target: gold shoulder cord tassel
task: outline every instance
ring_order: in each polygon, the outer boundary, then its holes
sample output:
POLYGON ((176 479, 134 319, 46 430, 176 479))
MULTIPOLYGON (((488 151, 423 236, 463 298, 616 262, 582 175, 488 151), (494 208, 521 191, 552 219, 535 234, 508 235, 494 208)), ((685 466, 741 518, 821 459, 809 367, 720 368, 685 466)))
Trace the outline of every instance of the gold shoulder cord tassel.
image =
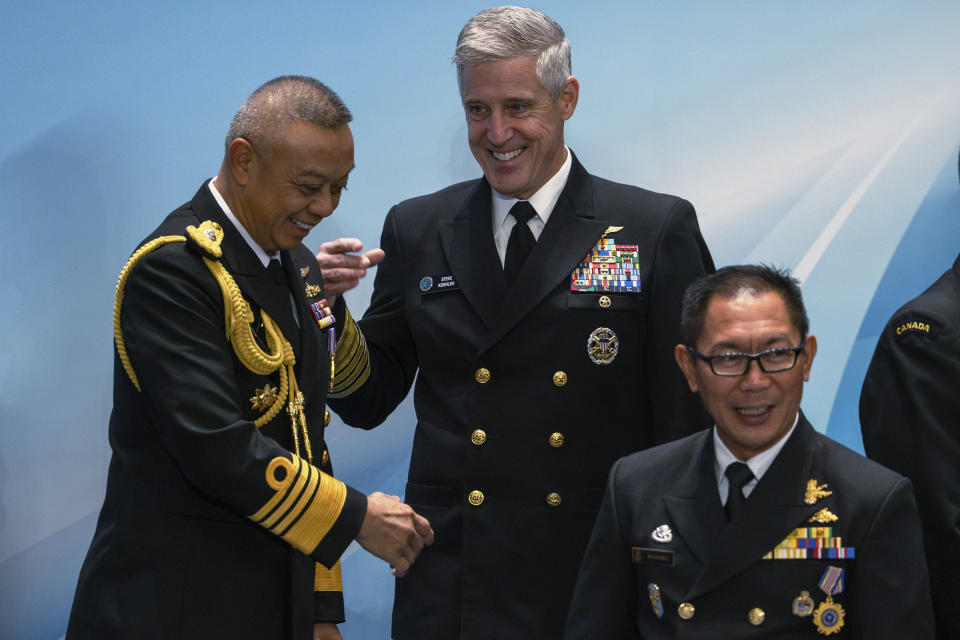
MULTIPOLYGON (((207 254, 202 258, 205 265, 217 281, 223 295, 224 307, 225 334, 239 361, 252 372, 263 375, 279 372, 280 384, 277 401, 253 423, 259 428, 274 418, 284 405, 278 399, 287 396, 287 410, 290 416, 295 453, 300 456, 300 432, 302 434, 308 461, 313 462, 304 409, 304 396, 298 389, 294 371, 296 362, 291 345, 266 311, 260 311, 266 335, 269 352, 264 351, 256 342, 252 328, 254 316, 249 304, 244 298, 235 281, 218 259, 223 255, 220 247, 223 237, 222 228, 216 222, 204 221, 199 227, 187 226, 187 236, 207 254)), ((145 255, 165 244, 188 241, 185 236, 164 236, 148 242, 134 253, 122 270, 118 281, 113 314, 114 334, 119 356, 126 372, 137 389, 142 390, 126 351, 121 328, 121 310, 125 283, 131 271, 145 255)))

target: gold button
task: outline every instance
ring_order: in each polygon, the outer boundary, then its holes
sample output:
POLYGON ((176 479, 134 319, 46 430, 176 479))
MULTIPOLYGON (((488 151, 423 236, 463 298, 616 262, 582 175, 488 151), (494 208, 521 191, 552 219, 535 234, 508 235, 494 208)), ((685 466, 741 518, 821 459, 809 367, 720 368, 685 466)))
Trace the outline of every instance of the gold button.
POLYGON ((468 500, 471 505, 476 506, 481 505, 484 500, 484 495, 481 491, 477 490, 472 490, 468 495, 468 500))
POLYGON ((478 446, 484 444, 487 437, 485 431, 481 429, 477 429, 472 432, 471 436, 471 440, 474 444, 478 446))
POLYGON ((599 298, 599 304, 601 308, 609 308, 612 303, 611 297, 604 295, 599 298))
POLYGON ((564 435, 559 432, 553 432, 549 437, 549 442, 550 446, 557 448, 561 447, 564 443, 564 435))
POLYGON ((679 617, 685 620, 688 620, 694 617, 695 612, 695 608, 693 604, 686 602, 679 605, 677 610, 679 617))
POLYGON ((328 465, 329 461, 329 455, 327 450, 325 449, 322 454, 321 460, 321 464, 324 468, 328 465))
POLYGON ((490 371, 485 368, 479 368, 475 373, 475 377, 476 381, 482 384, 488 382, 491 377, 490 371))
POLYGON ((553 374, 553 382, 555 386, 560 387, 564 386, 567 382, 567 374, 563 371, 558 371, 553 374))
POLYGON ((550 492, 546 497, 546 501, 548 505, 552 507, 556 507, 560 505, 562 501, 561 495, 555 492, 550 492))
POLYGON ((760 608, 754 608, 749 611, 748 615, 748 619, 751 624, 755 626, 759 626, 764 622, 765 618, 765 612, 760 608))
POLYGON ((324 416, 323 423, 325 427, 329 425, 331 417, 330 414, 329 410, 325 410, 324 416))

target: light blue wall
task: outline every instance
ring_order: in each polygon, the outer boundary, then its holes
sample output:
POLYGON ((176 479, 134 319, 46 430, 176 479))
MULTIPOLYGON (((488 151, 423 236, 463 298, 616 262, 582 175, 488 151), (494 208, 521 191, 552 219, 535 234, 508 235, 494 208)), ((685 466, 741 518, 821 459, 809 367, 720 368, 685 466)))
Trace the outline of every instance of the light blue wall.
MULTIPOLYGON (((340 235, 355 235, 375 247, 386 208, 401 199, 479 175, 469 151, 449 58, 458 29, 484 4, 430 0, 416 3, 330 2, 73 2, 44 0, 6 5, 0 28, 0 124, 0 213, 3 225, 0 336, 0 638, 58 638, 63 632, 77 574, 102 500, 109 454, 105 429, 111 403, 111 304, 116 275, 132 248, 163 216, 217 171, 227 122, 244 97, 269 77, 295 72, 316 76, 337 90, 354 112, 357 166, 338 212, 310 235, 310 246, 340 235)), ((960 7, 955 3, 902 3, 854 0, 845 3, 709 2, 557 2, 538 5, 565 26, 572 45, 582 98, 566 139, 589 170, 605 177, 682 195, 693 201, 718 264, 763 260, 799 269, 820 349, 804 405, 813 422, 841 441, 861 449, 855 410, 860 382, 882 324, 893 310, 948 268, 960 247, 960 206, 955 153, 960 138, 960 7)), ((407 402, 386 425, 368 434, 333 424, 331 441, 339 475, 362 490, 402 491, 414 420, 407 402)), ((351 548, 344 562, 349 640, 387 638, 392 581, 384 564, 351 548)), ((346 298, 357 313, 367 307, 370 279, 346 298)))

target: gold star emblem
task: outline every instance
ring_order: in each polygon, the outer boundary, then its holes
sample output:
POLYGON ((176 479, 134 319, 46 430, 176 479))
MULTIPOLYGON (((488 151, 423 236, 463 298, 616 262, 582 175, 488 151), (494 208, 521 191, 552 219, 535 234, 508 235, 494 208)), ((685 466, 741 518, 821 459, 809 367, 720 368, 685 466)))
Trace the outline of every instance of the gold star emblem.
POLYGON ((306 296, 309 298, 320 296, 322 292, 322 287, 318 285, 312 284, 306 284, 305 289, 306 296))
POLYGON ((260 412, 264 412, 273 405, 277 398, 277 389, 268 383, 261 389, 257 389, 254 396, 249 399, 251 403, 251 408, 260 412))
POLYGON ((809 522, 816 522, 822 524, 834 522, 838 520, 838 516, 829 511, 826 507, 814 513, 809 520, 809 522))
POLYGON ((819 484, 816 479, 811 478, 807 482, 805 493, 804 502, 809 505, 811 504, 815 504, 818 499, 830 496, 833 492, 825 489, 828 485, 827 483, 819 484))

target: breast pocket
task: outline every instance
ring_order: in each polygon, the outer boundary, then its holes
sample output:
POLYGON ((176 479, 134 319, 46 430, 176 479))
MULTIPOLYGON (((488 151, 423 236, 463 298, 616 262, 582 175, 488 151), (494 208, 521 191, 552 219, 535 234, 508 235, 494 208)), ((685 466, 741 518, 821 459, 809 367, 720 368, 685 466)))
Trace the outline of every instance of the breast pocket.
POLYGON ((643 310, 645 306, 645 298, 642 294, 586 292, 582 293, 570 291, 567 295, 567 309, 582 309, 615 312, 630 311, 635 312, 643 310))

